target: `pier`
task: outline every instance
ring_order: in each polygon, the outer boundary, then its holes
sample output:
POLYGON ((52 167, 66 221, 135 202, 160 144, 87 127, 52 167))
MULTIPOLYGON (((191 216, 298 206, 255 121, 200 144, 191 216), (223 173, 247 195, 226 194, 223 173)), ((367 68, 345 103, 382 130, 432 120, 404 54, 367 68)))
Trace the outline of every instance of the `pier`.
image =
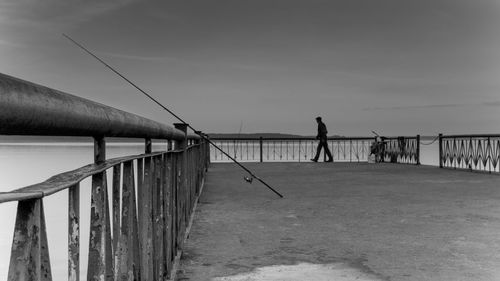
POLYGON ((252 280, 274 270, 276 280, 292 280, 291 272, 299 273, 312 268, 311 276, 325 268, 343 280, 491 280, 500 277, 500 240, 497 235, 500 229, 500 135, 440 135, 435 139, 439 146, 439 166, 425 166, 420 164, 420 135, 385 137, 380 140, 370 137, 345 137, 328 139, 335 163, 311 163, 309 159, 315 148, 315 140, 311 138, 277 139, 209 139, 233 158, 239 160, 283 194, 284 198, 277 197, 236 165, 210 145, 206 135, 200 132, 190 133, 186 123, 167 125, 104 105, 13 77, 0 74, 0 135, 84 136, 93 139, 93 163, 53 176, 46 181, 9 191, 0 192, 0 203, 17 202, 17 210, 7 280, 53 280, 43 199, 63 191, 68 193, 68 202, 61 213, 67 221, 68 238, 67 279, 76 281, 85 275, 87 280, 252 280), (111 137, 141 139, 145 153, 109 159, 106 155, 106 140, 111 137), (90 193, 91 199, 88 209, 90 213, 88 256, 80 256, 81 192, 90 193), (376 141, 381 148, 376 161, 369 161, 372 143, 376 141), (83 190, 79 183, 90 178, 91 187, 83 190), (164 147, 156 152, 152 150, 152 143, 161 143, 164 147), (86 260, 87 268, 81 266, 81 260, 86 260))
POLYGON ((332 279, 322 279, 314 274, 315 270, 308 270, 311 280, 494 280, 499 277, 500 251, 500 192, 498 175, 449 170, 431 166, 419 166, 384 163, 257 163, 249 165, 286 195, 283 199, 275 200, 265 189, 244 183, 238 170, 233 164, 211 164, 203 193, 200 198, 191 232, 184 249, 179 280, 213 280, 294 280, 294 266, 303 271, 308 269, 299 265, 327 265, 335 268, 329 272, 332 279), (267 268, 275 275, 258 273, 267 268), (277 279, 257 279, 271 276, 277 279), (289 266, 279 272, 280 266, 289 266))

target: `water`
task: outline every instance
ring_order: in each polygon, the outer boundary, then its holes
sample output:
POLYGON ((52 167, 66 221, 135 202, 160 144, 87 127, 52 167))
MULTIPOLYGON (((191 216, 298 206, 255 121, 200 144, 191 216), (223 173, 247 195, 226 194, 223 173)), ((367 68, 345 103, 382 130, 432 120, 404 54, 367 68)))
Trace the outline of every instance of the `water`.
MULTIPOLYGON (((420 145, 420 161, 422 165, 440 166, 439 165, 439 142, 435 142, 429 145, 420 145)), ((427 144, 431 142, 432 141, 425 140, 422 142, 427 144)))
MULTIPOLYGON (((72 170, 93 162, 93 143, 12 143, 10 144, 0 144, 0 192, 10 191, 14 189, 41 182, 56 174, 72 170)), ((48 236, 49 250, 53 276, 53 280, 67 280, 67 196, 66 190, 44 198, 45 212, 48 236)), ((14 227, 17 202, 0 203, 0 220, 2 224, 0 228, 0 280, 7 280, 11 246, 14 227)), ((81 234, 81 280, 86 280, 88 248, 90 213, 90 179, 86 179, 81 184, 81 234)), ((111 158, 129 155, 140 154, 144 152, 144 143, 107 143, 107 158, 111 158)), ((436 142, 429 146, 421 145, 421 164, 438 166, 438 144, 436 142)), ((165 150, 165 144, 154 144, 152 150, 165 150)), ((110 189, 111 173, 108 169, 108 187, 110 189)))

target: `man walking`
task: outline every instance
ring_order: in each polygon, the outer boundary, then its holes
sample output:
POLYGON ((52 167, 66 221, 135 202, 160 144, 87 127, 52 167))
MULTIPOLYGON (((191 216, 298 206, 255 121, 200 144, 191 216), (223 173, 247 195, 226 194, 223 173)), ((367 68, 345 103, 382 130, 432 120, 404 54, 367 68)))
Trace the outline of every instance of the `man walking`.
POLYGON ((326 125, 322 122, 322 118, 320 117, 316 117, 316 119, 318 126, 318 133, 316 137, 319 141, 319 143, 317 149, 316 156, 310 161, 316 162, 318 161, 321 150, 323 147, 325 150, 326 155, 327 153, 328 159, 326 162, 333 162, 333 158, 330 151, 328 147, 327 138, 327 129, 326 125))

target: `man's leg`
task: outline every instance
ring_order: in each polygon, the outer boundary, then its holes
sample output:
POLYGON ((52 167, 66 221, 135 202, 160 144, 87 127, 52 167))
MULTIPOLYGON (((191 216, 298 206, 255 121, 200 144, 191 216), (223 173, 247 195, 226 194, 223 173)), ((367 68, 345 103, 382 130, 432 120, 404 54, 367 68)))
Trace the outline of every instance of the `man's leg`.
POLYGON ((313 159, 310 160, 312 161, 317 162, 319 158, 322 146, 322 144, 321 140, 318 144, 316 155, 313 159))
POLYGON ((333 162, 333 158, 331 153, 329 149, 327 141, 325 141, 324 144, 325 153, 327 154, 328 158, 327 162, 333 162))

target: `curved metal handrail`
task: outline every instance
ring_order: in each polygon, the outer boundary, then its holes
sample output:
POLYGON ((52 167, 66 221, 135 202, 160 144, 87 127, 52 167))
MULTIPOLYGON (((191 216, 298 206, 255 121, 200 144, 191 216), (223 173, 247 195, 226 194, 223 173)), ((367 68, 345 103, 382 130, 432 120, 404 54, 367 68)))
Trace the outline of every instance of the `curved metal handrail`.
MULTIPOLYGON (((31 135, 64 136, 118 137, 137 138, 149 138, 160 139, 181 140, 186 136, 183 132, 174 128, 137 115, 76 96, 26 81, 0 73, 0 134, 9 135, 31 135)), ((190 137, 196 138, 192 134, 190 137)))

